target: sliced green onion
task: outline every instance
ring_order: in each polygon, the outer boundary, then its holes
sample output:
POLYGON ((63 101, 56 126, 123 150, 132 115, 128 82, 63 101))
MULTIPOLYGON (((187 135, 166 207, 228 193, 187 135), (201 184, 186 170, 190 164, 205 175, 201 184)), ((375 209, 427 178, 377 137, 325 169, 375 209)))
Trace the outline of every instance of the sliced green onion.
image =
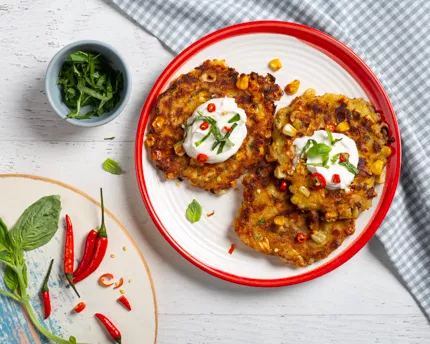
POLYGON ((231 118, 228 122, 228 123, 232 123, 236 122, 240 120, 240 116, 241 115, 237 114, 231 118))

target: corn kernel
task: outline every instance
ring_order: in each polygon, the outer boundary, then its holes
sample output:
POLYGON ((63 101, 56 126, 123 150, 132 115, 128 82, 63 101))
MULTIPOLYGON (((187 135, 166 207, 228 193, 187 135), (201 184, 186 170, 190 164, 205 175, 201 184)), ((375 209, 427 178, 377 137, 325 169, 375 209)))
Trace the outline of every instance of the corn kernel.
POLYGON ((296 205, 300 202, 300 198, 296 195, 293 195, 291 198, 291 202, 296 205))
POLYGON ((384 146, 381 151, 382 155, 385 157, 389 157, 392 153, 392 149, 388 146, 384 146))
POLYGON ((280 166, 276 167, 276 168, 274 172, 275 177, 279 179, 284 179, 288 176, 285 174, 286 173, 282 171, 281 166, 280 166))
POLYGON ((308 198, 310 197, 310 193, 309 189, 304 186, 300 186, 299 188, 299 192, 305 197, 308 198))
POLYGON ((269 66, 273 71, 277 71, 282 68, 282 63, 279 58, 276 58, 274 59, 269 62, 269 66))
POLYGON ((274 223, 278 226, 283 226, 285 223, 285 217, 283 216, 276 216, 274 219, 274 223))
POLYGON ((183 145, 182 141, 181 143, 176 143, 174 146, 174 150, 176 154, 176 155, 181 156, 183 156, 185 154, 185 150, 183 146, 183 145))
POLYGON ((156 117, 152 123, 153 128, 157 131, 158 130, 162 129, 163 126, 165 121, 164 117, 159 116, 157 117, 156 117))
POLYGON ((381 174, 384 167, 384 165, 383 161, 379 160, 377 160, 372 164, 371 169, 371 170, 374 175, 379 175, 381 174))
POLYGON ((284 89, 287 95, 291 95, 296 94, 300 86, 300 81, 298 80, 293 80, 292 82, 287 85, 286 85, 285 89, 284 89))
POLYGON ((337 218, 338 214, 338 213, 334 211, 332 212, 326 212, 324 216, 327 221, 333 221, 337 218))
POLYGON ((378 184, 383 184, 385 182, 386 176, 386 170, 384 169, 381 173, 380 175, 376 176, 375 181, 378 184))
POLYGON ((284 134, 291 137, 295 137, 297 133, 297 131, 292 125, 288 123, 283 127, 282 132, 284 134))
POLYGON ((320 232, 315 232, 311 234, 311 236, 312 240, 319 244, 323 244, 326 240, 326 235, 324 233, 320 232))
POLYGON ((152 147, 155 143, 155 137, 153 136, 148 136, 145 142, 147 146, 148 147, 152 147))
POLYGON ((345 121, 344 121, 340 123, 336 126, 336 131, 340 132, 344 132, 350 129, 349 124, 345 121))
POLYGON ((244 90, 248 89, 249 85, 249 75, 241 74, 239 78, 237 79, 236 83, 236 87, 239 89, 244 90))

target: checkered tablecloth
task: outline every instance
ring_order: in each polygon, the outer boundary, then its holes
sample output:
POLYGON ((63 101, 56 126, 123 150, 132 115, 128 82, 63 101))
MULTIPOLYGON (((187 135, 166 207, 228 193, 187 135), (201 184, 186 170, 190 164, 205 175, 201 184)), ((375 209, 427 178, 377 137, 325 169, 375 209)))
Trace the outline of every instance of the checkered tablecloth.
POLYGON ((402 136, 403 154, 401 180, 392 206, 377 235, 402 279, 425 313, 430 317, 430 160, 430 97, 430 1, 398 0, 263 0, 120 0, 112 0, 116 6, 160 40, 176 54, 193 42, 207 34, 225 26, 248 21, 271 19, 297 22, 319 29, 335 37, 346 44, 362 57, 378 76, 389 94, 395 108, 402 136))

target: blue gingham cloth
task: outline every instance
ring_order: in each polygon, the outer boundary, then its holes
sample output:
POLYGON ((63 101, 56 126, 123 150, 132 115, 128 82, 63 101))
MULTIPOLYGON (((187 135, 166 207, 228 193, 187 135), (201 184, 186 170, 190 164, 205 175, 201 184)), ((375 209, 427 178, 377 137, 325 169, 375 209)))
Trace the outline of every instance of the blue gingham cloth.
POLYGON ((148 0, 111 0, 125 13, 160 40, 176 54, 201 37, 220 28, 242 22, 269 19, 298 22, 319 29, 344 42, 364 59, 381 80, 395 107, 402 137, 403 153, 401 180, 392 207, 377 234, 403 281, 426 314, 430 319, 430 196, 430 158, 430 94, 430 1, 404 0, 288 0, 148 0))

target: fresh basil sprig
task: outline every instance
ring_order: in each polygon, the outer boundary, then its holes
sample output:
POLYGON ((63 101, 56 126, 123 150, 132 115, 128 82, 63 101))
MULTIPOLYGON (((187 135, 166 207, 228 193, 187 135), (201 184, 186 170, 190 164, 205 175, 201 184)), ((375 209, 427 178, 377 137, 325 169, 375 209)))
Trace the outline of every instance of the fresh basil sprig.
POLYGON ((328 155, 332 148, 323 143, 315 143, 317 144, 313 144, 313 146, 308 149, 306 153, 307 156, 312 158, 313 157, 328 155))
POLYGON ((237 114, 231 118, 228 122, 228 123, 232 123, 236 122, 240 120, 240 116, 241 115, 237 114))
POLYGON ((30 302, 30 297, 27 292, 28 283, 27 270, 27 266, 25 260, 24 252, 40 248, 50 241, 57 231, 58 227, 61 204, 60 197, 55 195, 51 195, 42 198, 27 208, 10 231, 0 217, 0 263, 7 265, 3 277, 6 286, 10 291, 0 289, 0 294, 13 300, 21 304, 26 311, 30 319, 38 331, 50 340, 60 344, 76 344, 76 339, 71 336, 69 340, 63 339, 53 334, 43 326, 35 312, 30 302))
POLYGON ((344 162, 339 162, 339 166, 340 165, 346 168, 347 168, 348 171, 353 174, 356 175, 359 173, 358 169, 352 164, 348 161, 344 162))

